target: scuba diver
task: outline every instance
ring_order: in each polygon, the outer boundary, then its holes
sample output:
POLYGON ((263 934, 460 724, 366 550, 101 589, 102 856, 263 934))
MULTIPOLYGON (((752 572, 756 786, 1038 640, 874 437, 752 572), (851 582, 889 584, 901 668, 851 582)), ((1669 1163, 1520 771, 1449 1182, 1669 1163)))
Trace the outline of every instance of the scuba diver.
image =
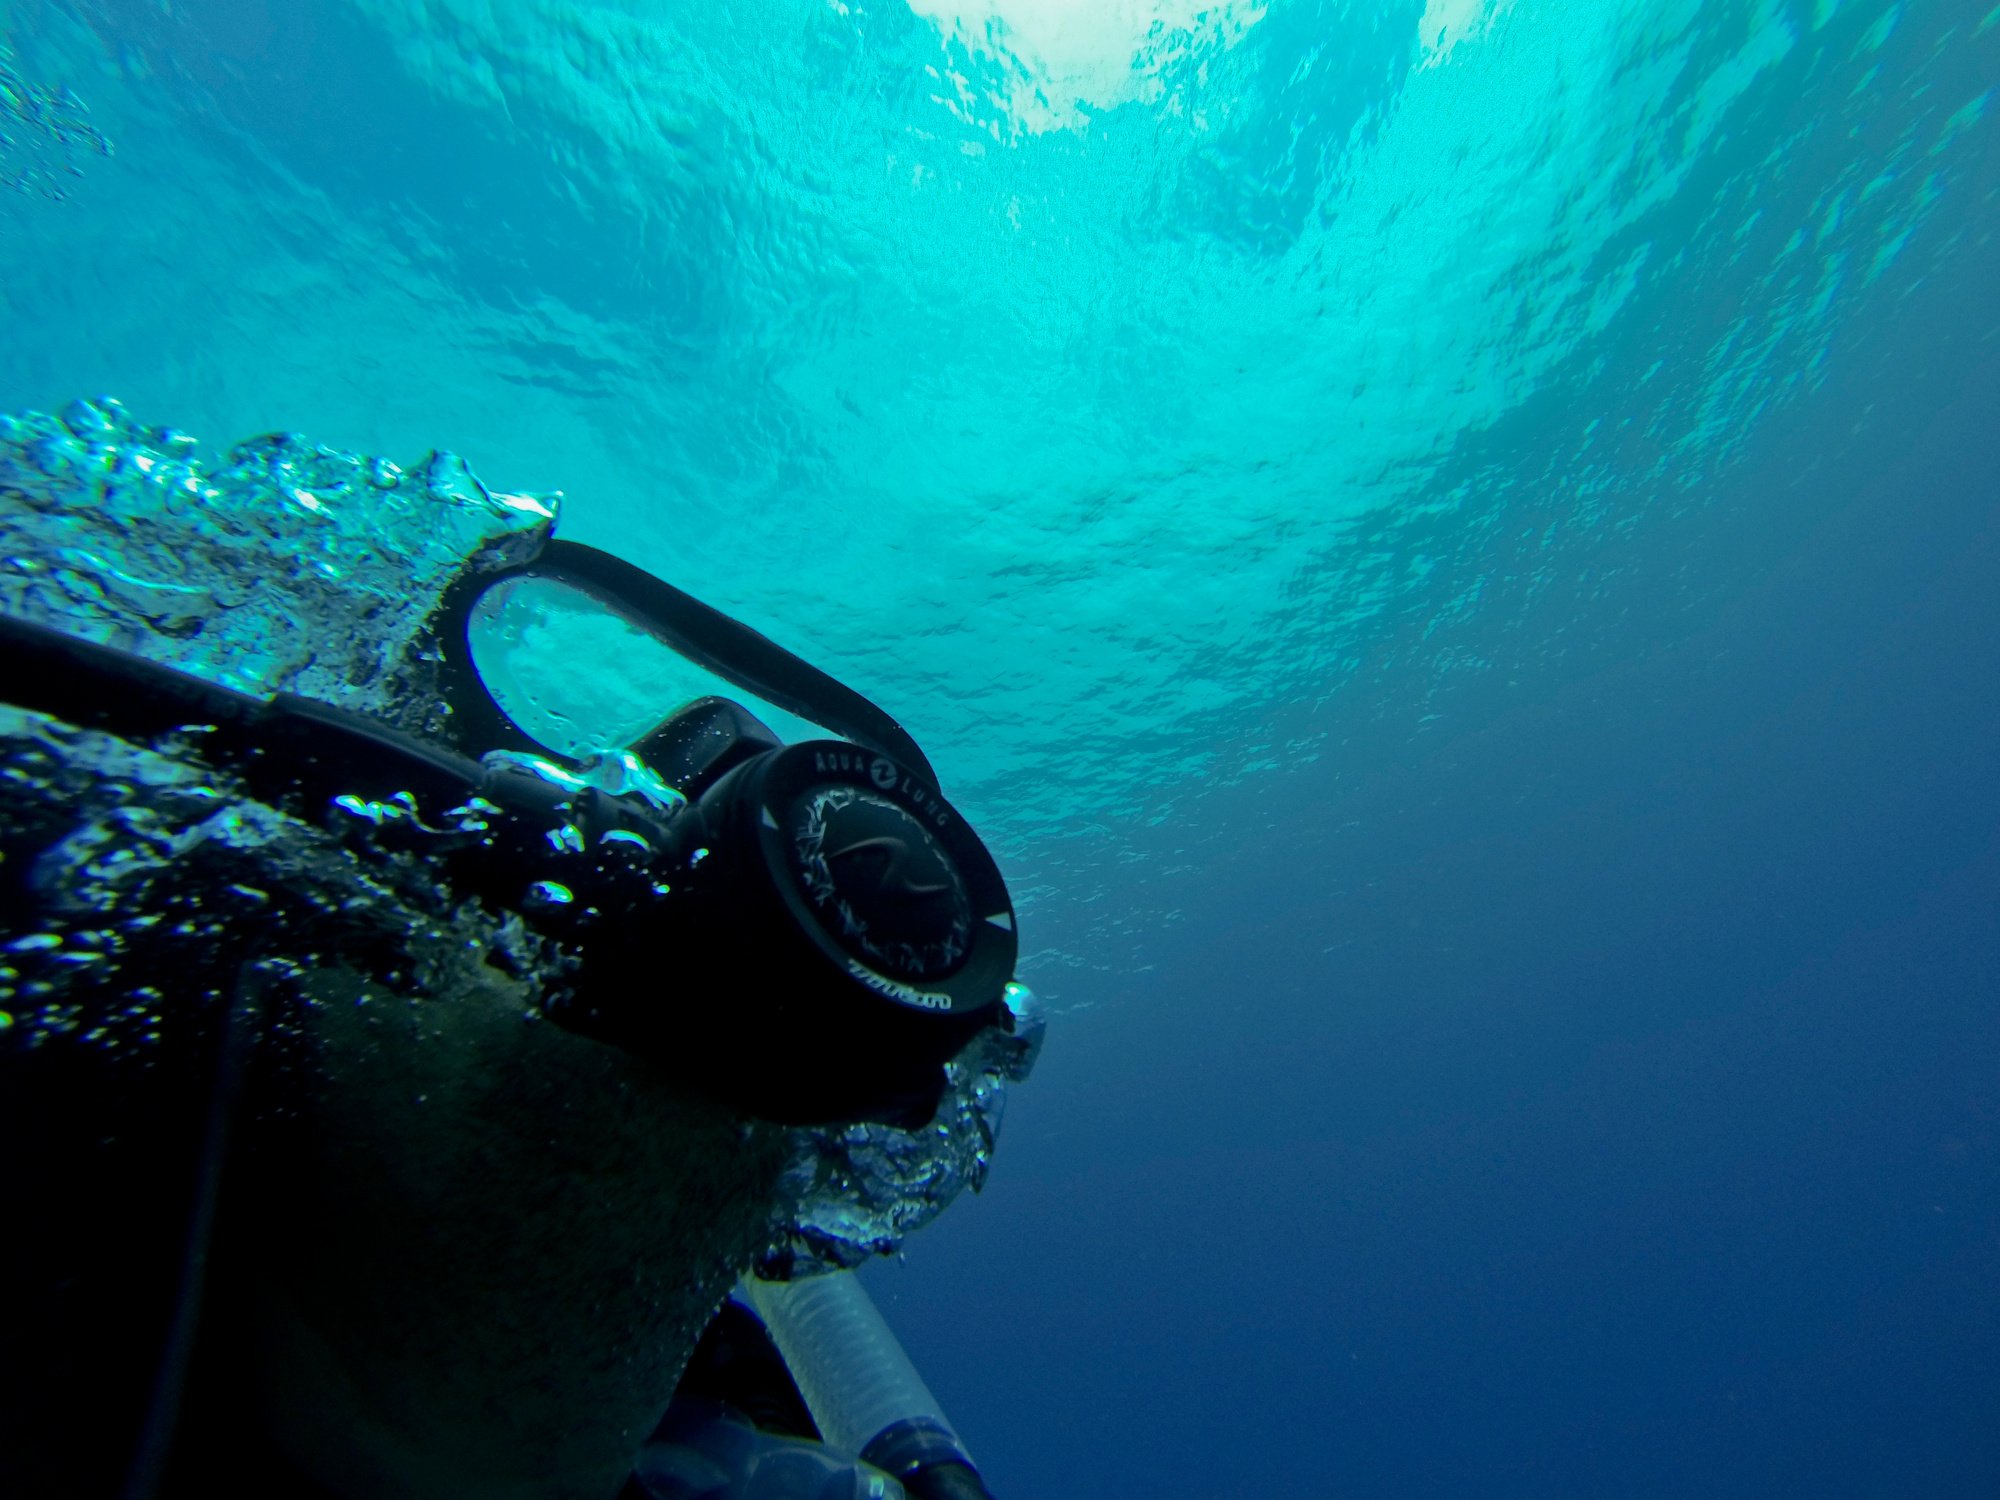
POLYGON ((974 1500, 989 1495, 970 1456, 847 1267, 898 1238, 858 1232, 872 1190, 905 1228, 943 1205, 894 1199, 918 1179, 978 1186, 1004 1085, 1032 1067, 1042 1020, 1017 984, 1014 910, 998 869, 902 726, 870 701, 745 626, 612 555, 554 537, 554 506, 487 491, 446 457, 409 476, 276 438, 238 450, 214 483, 175 434, 131 427, 110 404, 78 405, 57 424, 0 418, 0 537, 11 566, 0 619, 0 1135, 8 1154, 4 1279, 14 1305, 0 1330, 0 1494, 172 1500, 236 1483, 296 1496, 596 1497, 600 1500, 974 1500), (548 590, 652 641, 721 683, 606 749, 513 676, 509 652, 542 625, 548 590), (327 597, 358 613, 285 667, 269 661, 251 596, 229 574, 270 565, 244 537, 271 522, 273 494, 312 520, 336 498, 361 517, 362 547, 326 540, 279 589, 303 618, 327 597), (107 564, 72 527, 172 553, 176 525, 228 544, 173 580, 107 564), (381 540, 382 517, 414 495, 419 532, 443 538, 451 561, 426 573, 381 540), (818 728, 787 744, 740 697, 818 728), (227 513, 230 486, 255 488, 264 510, 227 513), (362 584, 407 562, 406 589, 362 584))

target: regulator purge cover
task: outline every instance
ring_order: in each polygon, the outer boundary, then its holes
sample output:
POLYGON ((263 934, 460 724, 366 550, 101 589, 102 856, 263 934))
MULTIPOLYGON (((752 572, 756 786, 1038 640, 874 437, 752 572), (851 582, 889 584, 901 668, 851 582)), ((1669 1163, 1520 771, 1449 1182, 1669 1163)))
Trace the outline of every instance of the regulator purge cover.
POLYGON ((749 769, 760 844, 776 893, 835 970, 921 1021, 992 1013, 1013 970, 1017 944, 1012 907, 999 872, 983 845, 935 788, 887 756, 838 741, 810 741, 788 747, 749 769))
POLYGON ((690 810, 710 852, 689 871, 699 889, 700 949, 727 963, 709 969, 689 1009, 670 1003, 659 1018, 692 1045, 709 1088, 767 1117, 795 1122, 927 1115, 942 1086, 941 1066, 997 1015, 1019 949, 1013 910, 999 871, 981 842, 930 783, 886 755, 841 741, 806 741, 758 757, 716 781, 690 810))

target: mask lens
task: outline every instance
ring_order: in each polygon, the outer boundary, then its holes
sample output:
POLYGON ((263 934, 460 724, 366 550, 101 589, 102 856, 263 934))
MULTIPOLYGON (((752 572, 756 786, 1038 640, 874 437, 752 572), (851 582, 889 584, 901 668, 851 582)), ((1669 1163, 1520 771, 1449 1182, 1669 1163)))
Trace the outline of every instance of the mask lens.
POLYGON ((474 666, 501 710, 536 742, 573 759, 631 744, 673 712, 696 698, 716 694, 739 702, 787 742, 826 737, 829 730, 750 695, 685 657, 600 600, 560 580, 528 574, 505 579, 487 591, 472 608, 465 633, 474 666))

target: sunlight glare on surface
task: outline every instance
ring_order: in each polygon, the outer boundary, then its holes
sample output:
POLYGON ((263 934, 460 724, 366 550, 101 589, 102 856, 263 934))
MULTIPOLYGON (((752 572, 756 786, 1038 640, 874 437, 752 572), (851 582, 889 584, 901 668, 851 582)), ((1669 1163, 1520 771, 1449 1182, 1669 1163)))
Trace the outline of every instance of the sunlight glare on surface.
POLYGON ((907 0, 912 11, 936 24, 944 39, 1001 65, 1009 76, 1008 109, 1018 131, 1035 134, 1083 125, 1090 114, 1133 102, 1156 103, 1166 91, 1161 75, 1168 64, 1196 53, 1235 45, 1265 14, 1265 6, 1249 0, 1053 0, 907 0))
POLYGON ((1513 0, 1427 0, 1425 12, 1418 26, 1423 67, 1437 67, 1447 62, 1458 45, 1485 36, 1500 16, 1512 6, 1513 0))

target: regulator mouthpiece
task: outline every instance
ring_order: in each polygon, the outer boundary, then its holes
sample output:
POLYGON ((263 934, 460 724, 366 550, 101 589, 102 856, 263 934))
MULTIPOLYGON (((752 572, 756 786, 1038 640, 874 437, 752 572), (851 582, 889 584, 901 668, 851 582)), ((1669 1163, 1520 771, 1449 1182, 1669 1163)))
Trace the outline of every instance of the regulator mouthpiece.
POLYGON ((914 1124, 928 1120, 943 1086, 942 1066, 986 1026, 1006 1022, 1001 997, 1013 970, 1016 942, 1011 905, 992 857, 939 792, 890 757, 838 741, 812 741, 763 751, 733 768, 678 814, 649 870, 658 879, 645 914, 604 928, 593 940, 583 981, 550 1014, 562 1024, 670 1065, 696 1060, 702 1085, 771 1120, 813 1124, 849 1115, 914 1124))

